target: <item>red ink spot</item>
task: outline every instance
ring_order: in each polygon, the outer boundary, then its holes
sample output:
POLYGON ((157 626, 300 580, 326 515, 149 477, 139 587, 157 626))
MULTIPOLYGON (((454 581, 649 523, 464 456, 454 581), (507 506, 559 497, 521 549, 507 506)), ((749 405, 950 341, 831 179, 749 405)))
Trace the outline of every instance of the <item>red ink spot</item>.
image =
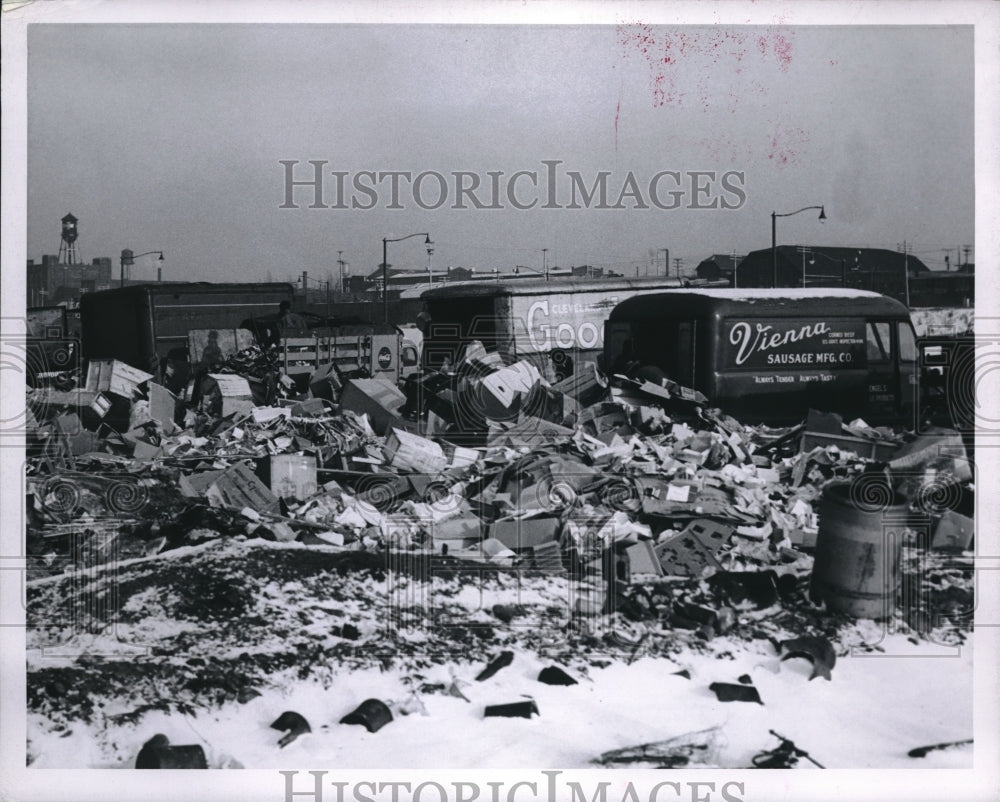
MULTIPOLYGON (((740 66, 755 48, 762 61, 773 57, 781 71, 787 71, 792 59, 792 32, 772 30, 762 34, 751 34, 735 30, 717 31, 679 32, 675 29, 654 29, 650 26, 639 22, 619 24, 617 34, 625 59, 636 52, 645 60, 649 68, 653 107, 682 104, 685 99, 695 98, 704 103, 717 92, 713 79, 721 65, 725 68, 726 62, 740 66), (675 72, 685 61, 686 73, 700 75, 693 84, 685 83, 683 92, 679 89, 682 78, 675 72)), ((739 94, 731 91, 726 96, 735 102, 739 94)), ((734 75, 741 76, 743 71, 737 66, 734 75)), ((683 80, 690 82, 690 78, 686 75, 683 80)))
POLYGON ((616 108, 614 124, 615 132, 615 145, 617 151, 618 141, 618 127, 620 115, 620 110, 621 102, 619 98, 616 108))
POLYGON ((786 128, 784 129, 776 129, 769 139, 770 150, 768 158, 779 166, 784 166, 798 162, 798 149, 800 149, 811 140, 808 134, 803 128, 786 128))

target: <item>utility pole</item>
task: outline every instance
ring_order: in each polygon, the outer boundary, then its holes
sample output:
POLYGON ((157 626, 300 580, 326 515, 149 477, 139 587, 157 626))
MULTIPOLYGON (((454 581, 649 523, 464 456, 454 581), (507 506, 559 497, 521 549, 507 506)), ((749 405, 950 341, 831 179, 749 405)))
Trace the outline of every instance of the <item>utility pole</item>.
POLYGON ((909 274, 908 269, 908 254, 909 246, 904 239, 903 244, 896 246, 904 252, 904 271, 905 293, 905 299, 906 305, 909 309, 910 303, 909 274))
POLYGON ((669 277, 669 261, 670 263, 669 254, 669 248, 663 248, 659 250, 661 250, 665 255, 664 263, 665 267, 665 271, 664 273, 665 277, 669 277))
POLYGON ((674 259, 676 276, 679 280, 681 276, 681 268, 683 260, 679 257, 674 259))

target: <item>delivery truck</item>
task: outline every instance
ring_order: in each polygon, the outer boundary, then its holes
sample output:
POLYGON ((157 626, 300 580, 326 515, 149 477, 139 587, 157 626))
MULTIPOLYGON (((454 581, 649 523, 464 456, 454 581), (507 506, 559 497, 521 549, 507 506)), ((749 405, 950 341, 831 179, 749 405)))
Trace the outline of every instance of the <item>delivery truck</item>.
POLYGON ((480 341, 488 351, 500 352, 508 362, 529 358, 549 380, 562 380, 587 361, 595 362, 603 347, 605 320, 615 305, 635 295, 682 287, 686 282, 677 278, 655 277, 629 279, 609 277, 598 279, 560 279, 552 281, 529 279, 460 282, 426 290, 420 295, 424 305, 422 363, 425 368, 439 370, 460 360, 469 342, 480 341))
POLYGON ((809 409, 836 412, 847 418, 861 417, 870 424, 890 424, 914 428, 919 380, 915 333, 907 308, 896 300, 868 291, 832 288, 796 289, 687 289, 633 297, 614 307, 605 326, 603 366, 610 375, 657 375, 644 367, 660 370, 666 378, 705 394, 711 403, 746 423, 791 424, 803 420, 809 409))
POLYGON ((156 375, 168 356, 184 358, 192 330, 233 330, 241 328, 247 320, 277 312, 280 302, 293 300, 294 287, 289 283, 169 283, 164 282, 131 286, 84 294, 80 301, 82 357, 87 360, 113 358, 156 375))

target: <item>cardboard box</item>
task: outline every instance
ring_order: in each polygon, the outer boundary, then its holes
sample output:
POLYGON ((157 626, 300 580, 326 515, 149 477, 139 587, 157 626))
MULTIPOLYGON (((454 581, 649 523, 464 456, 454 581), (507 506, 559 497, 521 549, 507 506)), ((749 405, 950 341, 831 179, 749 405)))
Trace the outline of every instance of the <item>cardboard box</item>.
POLYGON ((552 385, 553 389, 563 394, 569 401, 570 411, 589 407, 597 403, 609 391, 606 383, 602 384, 599 378, 596 365, 592 362, 585 362, 578 366, 572 375, 552 385))
POLYGON ((258 474, 274 494, 280 498, 293 498, 303 501, 315 494, 317 489, 317 469, 316 458, 312 456, 289 454, 273 455, 262 461, 258 474))
POLYGON ((343 387, 332 362, 321 366, 313 372, 309 379, 310 392, 314 398, 335 401, 340 395, 343 387))
POLYGON ((482 523, 478 517, 469 514, 463 516, 432 524, 429 529, 436 551, 441 551, 443 546, 447 546, 449 552, 465 548, 479 543, 482 535, 482 523))
POLYGON ((965 551, 970 550, 974 536, 974 521, 975 520, 949 509, 944 511, 936 527, 931 545, 932 549, 961 550, 965 551))
POLYGON ((154 445, 142 440, 136 440, 133 446, 133 458, 140 461, 149 461, 162 455, 162 449, 158 446, 154 445))
POLYGON ((322 417, 328 414, 327 408, 322 399, 318 397, 314 397, 291 405, 290 412, 292 417, 322 417))
POLYGON ((841 451, 856 453, 859 457, 881 461, 891 460, 899 449, 895 443, 884 442, 846 435, 833 435, 828 433, 807 431, 802 434, 800 451, 806 453, 817 447, 837 446, 841 451))
POLYGON ((279 500, 263 482, 259 479, 245 462, 241 462, 226 470, 207 490, 206 496, 212 504, 238 510, 248 507, 259 512, 270 513, 277 513, 280 507, 279 500))
POLYGON ((477 449, 466 448, 461 446, 457 446, 447 442, 442 442, 441 445, 446 458, 448 462, 447 468, 460 468, 475 464, 481 455, 477 449))
POLYGON ((105 359, 101 360, 91 360, 88 366, 86 389, 92 392, 109 392, 124 398, 131 400, 139 385, 154 378, 151 374, 114 359, 105 359))
POLYGON ((209 374, 202 379, 200 389, 201 393, 199 405, 211 414, 226 417, 238 412, 250 412, 254 406, 253 395, 248 382, 244 377, 230 374, 209 374))
POLYGON ((346 385, 340 399, 341 408, 360 414, 367 414, 373 430, 380 436, 384 435, 390 427, 407 428, 399 415, 399 411, 406 401, 405 395, 395 386, 384 380, 377 379, 352 379, 346 385))
POLYGON ((390 428, 383 451, 391 467, 398 469, 421 473, 434 474, 448 468, 448 459, 440 445, 435 442, 397 428, 390 428))
POLYGON ((548 542, 556 540, 560 524, 559 518, 553 517, 538 517, 518 519, 501 519, 494 522, 491 528, 490 536, 512 549, 530 549, 548 542))
POLYGON ((166 388, 154 382, 150 382, 148 388, 150 418, 160 423, 164 433, 169 435, 177 431, 175 420, 178 399, 166 388))
POLYGON ((546 543, 538 545, 532 548, 532 568, 551 573, 563 573, 565 570, 562 559, 562 553, 560 545, 554 541, 550 541, 546 543))
POLYGON ((574 430, 537 418, 522 416, 514 425, 504 429, 498 428, 491 430, 488 440, 489 445, 501 445, 509 443, 515 447, 526 445, 530 446, 556 438, 564 438, 568 440, 573 436, 574 430))
POLYGON ((98 393, 94 398, 90 405, 90 409, 100 418, 105 417, 111 409, 112 405, 112 400, 106 395, 102 393, 98 393))
POLYGON ((226 472, 222 470, 209 470, 205 471, 201 471, 190 474, 183 474, 179 477, 178 486, 184 496, 192 498, 202 497, 212 484, 226 472))
POLYGON ((651 575, 662 576, 663 572, 659 558, 655 552, 652 544, 648 539, 632 544, 618 552, 616 563, 616 575, 620 580, 631 584, 633 575, 651 575))

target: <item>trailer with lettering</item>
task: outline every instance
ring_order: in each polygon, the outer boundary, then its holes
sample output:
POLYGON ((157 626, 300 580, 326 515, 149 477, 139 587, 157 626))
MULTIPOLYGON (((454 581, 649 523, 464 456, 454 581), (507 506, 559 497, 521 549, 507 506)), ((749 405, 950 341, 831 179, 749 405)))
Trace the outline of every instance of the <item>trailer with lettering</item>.
POLYGON ((563 379, 586 361, 596 362, 603 348, 604 324, 611 309, 631 296, 686 286, 684 279, 661 277, 635 278, 610 277, 597 279, 517 279, 460 282, 430 289, 422 292, 426 318, 422 358, 423 367, 437 370, 457 362, 472 341, 481 342, 488 352, 499 352, 506 360, 529 359, 550 379, 563 379))
POLYGON ((83 294, 80 305, 83 359, 113 358, 157 375, 168 357, 187 358, 190 332, 194 330, 220 330, 241 328, 248 319, 277 312, 281 301, 292 301, 294 289, 290 283, 238 283, 165 282, 136 285, 83 294))
POLYGON ((610 373, 635 373, 637 366, 653 366, 681 385, 697 389, 727 412, 748 423, 790 423, 802 420, 809 409, 837 412, 847 418, 861 417, 868 422, 906 425, 913 429, 918 389, 916 338, 907 308, 894 299, 868 291, 830 288, 800 289, 725 289, 687 289, 634 297, 615 306, 605 326, 604 363, 610 373))

